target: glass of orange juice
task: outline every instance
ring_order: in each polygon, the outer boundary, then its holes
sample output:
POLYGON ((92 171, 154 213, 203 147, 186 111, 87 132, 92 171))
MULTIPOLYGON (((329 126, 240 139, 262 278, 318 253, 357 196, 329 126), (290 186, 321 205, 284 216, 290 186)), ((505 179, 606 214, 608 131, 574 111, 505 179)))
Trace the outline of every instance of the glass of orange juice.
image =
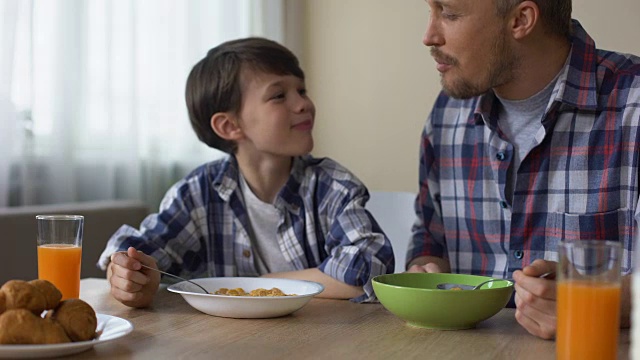
POLYGON ((79 298, 84 216, 77 215, 37 215, 37 242, 38 264, 38 278, 50 281, 62 292, 62 299, 79 298))
POLYGON ((557 314, 556 359, 600 359, 598 360, 616 359, 620 321, 621 291, 621 244, 616 241, 594 240, 577 240, 560 243, 557 279, 557 314))

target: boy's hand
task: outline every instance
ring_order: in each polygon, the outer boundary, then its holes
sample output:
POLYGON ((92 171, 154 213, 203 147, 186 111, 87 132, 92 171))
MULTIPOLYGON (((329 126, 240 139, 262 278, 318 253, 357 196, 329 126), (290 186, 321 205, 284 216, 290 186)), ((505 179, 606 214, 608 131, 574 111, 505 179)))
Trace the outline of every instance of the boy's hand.
POLYGON ((127 252, 118 252, 111 255, 111 261, 107 268, 107 278, 111 286, 111 293, 114 298, 126 305, 132 307, 145 307, 150 305, 159 286, 161 273, 147 269, 141 268, 141 263, 157 269, 157 265, 155 259, 132 247, 128 247, 127 252))
POLYGON ((557 263, 555 262, 538 259, 521 271, 516 271, 512 274, 515 281, 515 303, 517 308, 515 316, 517 321, 530 333, 544 339, 554 339, 556 332, 557 321, 556 314, 556 281, 539 278, 539 276, 547 272, 556 270, 557 263))

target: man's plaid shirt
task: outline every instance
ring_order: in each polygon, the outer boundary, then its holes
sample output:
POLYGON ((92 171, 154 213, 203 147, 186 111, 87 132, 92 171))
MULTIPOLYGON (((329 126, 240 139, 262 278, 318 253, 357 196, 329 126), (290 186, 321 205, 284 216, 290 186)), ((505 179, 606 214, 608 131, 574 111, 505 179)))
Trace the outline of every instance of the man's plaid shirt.
POLYGON ((562 69, 534 140, 535 146, 526 156, 517 172, 512 203, 505 194, 508 169, 513 158, 514 148, 502 135, 497 125, 498 101, 493 92, 467 100, 456 100, 441 93, 424 128, 420 159, 420 193, 416 202, 417 219, 407 260, 422 256, 435 256, 449 259, 452 272, 477 274, 505 278, 538 258, 557 260, 557 245, 563 239, 599 239, 618 240, 623 243, 623 273, 629 273, 633 266, 633 243, 638 234, 638 213, 640 154, 640 58, 597 49, 593 41, 578 22, 574 20, 571 52, 566 66, 562 69))

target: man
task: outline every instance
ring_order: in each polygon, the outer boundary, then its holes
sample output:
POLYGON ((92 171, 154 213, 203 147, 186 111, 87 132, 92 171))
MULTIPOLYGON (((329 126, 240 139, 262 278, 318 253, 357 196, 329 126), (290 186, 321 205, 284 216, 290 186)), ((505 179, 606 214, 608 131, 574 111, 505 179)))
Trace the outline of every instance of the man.
POLYGON ((468 273, 504 278, 514 277, 516 319, 530 333, 543 338, 554 338, 556 330, 555 281, 537 277, 556 268, 558 242, 565 239, 615 239, 623 243, 622 325, 629 325, 632 246, 638 227, 638 188, 640 129, 640 58, 596 49, 593 41, 577 21, 571 21, 571 0, 427 0, 431 12, 429 24, 423 41, 436 61, 444 90, 437 100, 424 129, 420 165, 420 194, 416 203, 417 220, 407 258, 409 272, 441 272, 468 273))

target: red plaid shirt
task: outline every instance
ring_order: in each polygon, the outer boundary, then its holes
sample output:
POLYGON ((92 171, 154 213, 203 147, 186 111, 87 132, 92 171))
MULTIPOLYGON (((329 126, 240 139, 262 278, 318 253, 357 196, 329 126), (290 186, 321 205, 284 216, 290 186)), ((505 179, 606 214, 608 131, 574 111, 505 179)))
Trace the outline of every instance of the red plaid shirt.
POLYGON ((633 242, 637 235, 640 157, 640 58, 596 49, 594 43, 578 22, 573 21, 574 34, 569 61, 561 71, 534 141, 536 145, 523 159, 517 172, 512 203, 505 195, 508 168, 514 155, 514 147, 501 136, 497 126, 498 102, 493 92, 467 100, 453 99, 441 93, 424 128, 420 159, 420 194, 416 201, 417 221, 413 228, 413 236, 407 256, 408 261, 420 256, 435 256, 448 259, 453 272, 477 274, 505 278, 538 258, 557 261, 557 245, 563 239, 601 239, 618 240, 623 243, 623 271, 628 274, 633 266, 633 242))

